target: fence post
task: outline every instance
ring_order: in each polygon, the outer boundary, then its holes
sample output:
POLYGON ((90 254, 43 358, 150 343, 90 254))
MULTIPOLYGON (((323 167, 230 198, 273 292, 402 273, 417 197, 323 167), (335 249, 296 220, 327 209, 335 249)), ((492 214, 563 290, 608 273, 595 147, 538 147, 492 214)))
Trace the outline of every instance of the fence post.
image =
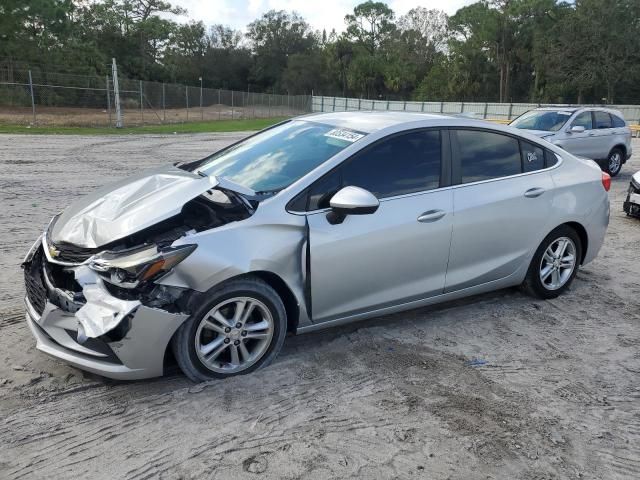
POLYGON ((110 128, 112 124, 111 104, 110 97, 110 95, 109 77, 107 73, 106 78, 106 93, 107 97, 108 117, 108 124, 110 128))
POLYGON ((464 113, 464 102, 465 101, 461 102, 461 109, 460 113, 464 113))
POLYGON ((219 115, 218 116, 220 121, 221 119, 221 112, 222 108, 221 101, 221 91, 222 90, 218 89, 218 111, 219 115))
POLYGON ((345 98, 345 111, 348 111, 348 98, 345 98))
POLYGON ((143 109, 144 111, 143 100, 143 90, 142 81, 139 81, 140 104, 141 119, 141 123, 144 124, 144 116, 143 109))
POLYGON ((163 119, 163 123, 166 123, 166 107, 165 98, 166 100, 165 93, 165 84, 163 81, 162 86, 162 101, 163 119))
POLYGON ((336 98, 334 95, 333 100, 333 107, 332 111, 335 112, 336 98))
POLYGON ((321 112, 324 113, 324 94, 321 98, 321 112))
POLYGON ((271 118, 271 94, 267 94, 268 96, 268 118, 271 118))
POLYGON ((186 119, 188 122, 189 118, 189 103, 188 90, 188 86, 185 86, 185 90, 186 106, 186 119))
POLYGON ((28 71, 29 79, 30 91, 32 107, 33 123, 35 126, 36 122, 36 112, 35 105, 34 92, 31 69, 28 71))
POLYGON ((425 103, 423 100, 421 107, 421 112, 424 112, 425 104, 425 103))
POLYGON ((488 102, 485 102, 484 110, 483 115, 483 119, 485 119, 487 118, 488 108, 488 102))
POLYGON ((513 104, 511 102, 510 104, 508 114, 508 120, 511 120, 513 104))
POLYGON ((231 115, 232 121, 234 118, 234 92, 235 91, 231 90, 231 115))
POLYGON ((112 74, 114 89, 114 99, 116 114, 116 128, 123 128, 123 121, 120 102, 118 77, 116 59, 112 57, 112 74))
POLYGON ((443 113, 444 103, 442 100, 440 103, 440 113, 443 113))
POLYGON ((403 111, 406 111, 407 102, 405 99, 403 106, 403 111))
POLYGON ((359 98, 358 101, 358 111, 362 110, 361 109, 361 98, 359 98))

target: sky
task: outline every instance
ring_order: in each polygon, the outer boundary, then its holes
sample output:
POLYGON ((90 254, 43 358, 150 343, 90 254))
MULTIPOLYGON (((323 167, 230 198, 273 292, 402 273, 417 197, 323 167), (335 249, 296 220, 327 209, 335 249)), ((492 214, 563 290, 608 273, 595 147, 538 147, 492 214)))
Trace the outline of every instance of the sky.
MULTIPOLYGON (((344 16, 353 11, 353 7, 364 0, 193 0, 172 0, 172 4, 182 6, 188 10, 188 18, 193 20, 202 21, 207 25, 218 24, 228 25, 236 29, 244 30, 245 26, 271 9, 280 10, 295 11, 302 15, 313 28, 319 30, 326 29, 328 33, 334 28, 339 32, 344 31, 344 16)), ((397 16, 404 14, 412 8, 419 6, 444 10, 448 14, 454 14, 460 7, 473 3, 477 0, 389 0, 385 2, 393 9, 397 16)))

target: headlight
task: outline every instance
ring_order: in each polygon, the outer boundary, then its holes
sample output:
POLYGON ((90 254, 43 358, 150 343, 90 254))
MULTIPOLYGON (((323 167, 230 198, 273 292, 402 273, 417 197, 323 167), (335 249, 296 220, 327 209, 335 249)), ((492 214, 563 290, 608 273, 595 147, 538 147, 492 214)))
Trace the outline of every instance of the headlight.
POLYGON ((134 288, 163 272, 167 272, 186 258, 196 249, 197 245, 190 244, 160 249, 155 245, 142 247, 124 252, 103 252, 93 257, 89 265, 93 270, 98 272, 109 282, 124 288, 134 288))

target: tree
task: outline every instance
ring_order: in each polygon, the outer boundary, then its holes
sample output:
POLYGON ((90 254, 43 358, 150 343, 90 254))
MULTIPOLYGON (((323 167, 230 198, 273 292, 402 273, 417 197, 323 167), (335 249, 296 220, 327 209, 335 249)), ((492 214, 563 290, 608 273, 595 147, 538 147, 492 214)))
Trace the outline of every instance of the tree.
POLYGON ((345 16, 345 21, 347 24, 346 34, 349 39, 356 42, 361 45, 372 55, 388 40, 395 30, 395 24, 393 23, 394 13, 385 3, 369 1, 357 5, 354 9, 354 13, 345 16))
POLYGON ((317 44, 317 40, 306 21, 296 13, 290 13, 272 10, 247 26, 247 37, 250 41, 255 58, 255 62, 252 71, 252 78, 253 82, 265 88, 279 87, 283 72, 287 66, 289 55, 308 53, 317 44))

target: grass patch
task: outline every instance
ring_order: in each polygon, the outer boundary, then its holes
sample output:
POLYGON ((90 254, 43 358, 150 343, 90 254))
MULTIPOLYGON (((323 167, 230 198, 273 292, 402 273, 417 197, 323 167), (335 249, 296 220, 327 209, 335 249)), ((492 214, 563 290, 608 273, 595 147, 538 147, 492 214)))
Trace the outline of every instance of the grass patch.
POLYGON ((49 134, 72 135, 115 135, 138 134, 155 134, 229 132, 260 130, 286 119, 282 118, 250 119, 242 120, 227 120, 204 122, 198 122, 178 124, 150 125, 120 128, 122 129, 99 127, 77 127, 45 126, 27 127, 23 125, 0 124, 0 133, 11 134, 49 134))

